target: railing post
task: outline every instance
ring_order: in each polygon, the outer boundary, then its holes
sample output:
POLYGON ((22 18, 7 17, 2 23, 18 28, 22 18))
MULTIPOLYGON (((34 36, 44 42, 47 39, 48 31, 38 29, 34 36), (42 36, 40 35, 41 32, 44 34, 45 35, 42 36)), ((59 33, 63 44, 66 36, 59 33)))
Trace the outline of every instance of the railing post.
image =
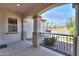
POLYGON ((77 36, 74 36, 73 45, 73 56, 76 56, 77 54, 77 36))

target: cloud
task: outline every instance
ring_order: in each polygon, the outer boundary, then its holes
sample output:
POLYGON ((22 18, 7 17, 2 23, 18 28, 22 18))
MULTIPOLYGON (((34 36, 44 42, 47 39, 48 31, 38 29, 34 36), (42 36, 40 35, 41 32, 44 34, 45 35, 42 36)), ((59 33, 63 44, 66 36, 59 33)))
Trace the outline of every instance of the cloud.
POLYGON ((61 26, 66 25, 66 21, 68 20, 64 19, 62 21, 59 19, 50 19, 52 20, 47 20, 47 22, 51 24, 52 23, 54 24, 52 25, 61 26))

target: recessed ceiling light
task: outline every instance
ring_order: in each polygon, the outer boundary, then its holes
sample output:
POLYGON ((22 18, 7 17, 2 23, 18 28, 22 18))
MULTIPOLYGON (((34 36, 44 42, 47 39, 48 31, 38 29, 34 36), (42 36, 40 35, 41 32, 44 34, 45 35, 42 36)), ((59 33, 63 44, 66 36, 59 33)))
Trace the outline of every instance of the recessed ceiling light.
POLYGON ((21 6, 19 5, 21 4, 17 4, 17 7, 21 6))

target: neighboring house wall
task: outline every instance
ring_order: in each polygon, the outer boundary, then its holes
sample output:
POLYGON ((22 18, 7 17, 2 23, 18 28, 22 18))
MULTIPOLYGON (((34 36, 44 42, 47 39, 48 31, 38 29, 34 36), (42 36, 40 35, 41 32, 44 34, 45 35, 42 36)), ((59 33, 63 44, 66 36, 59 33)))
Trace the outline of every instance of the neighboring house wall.
POLYGON ((23 28, 24 26, 23 32, 24 30, 24 39, 31 39, 32 38, 33 28, 33 18, 31 16, 27 16, 29 17, 24 18, 23 25, 24 25, 23 28))
POLYGON ((8 11, 4 11, 0 10, 0 42, 2 40, 3 43, 8 43, 16 41, 21 40, 21 19, 19 15, 15 13, 8 11), (18 21, 17 25, 18 29, 17 31, 19 32, 13 34, 12 32, 12 34, 8 33, 8 18, 16 18, 18 21))
POLYGON ((45 21, 41 21, 41 31, 40 32, 44 33, 46 29, 46 22, 45 21))

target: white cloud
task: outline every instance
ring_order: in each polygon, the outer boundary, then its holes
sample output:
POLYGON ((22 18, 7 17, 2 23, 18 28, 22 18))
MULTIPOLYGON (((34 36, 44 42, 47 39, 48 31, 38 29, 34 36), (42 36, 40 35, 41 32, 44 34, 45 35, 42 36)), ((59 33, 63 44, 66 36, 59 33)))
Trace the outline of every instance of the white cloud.
POLYGON ((68 20, 62 19, 64 20, 57 19, 53 19, 51 20, 47 20, 47 22, 51 23, 49 24, 53 23, 53 25, 61 26, 66 25, 66 21, 68 20))

